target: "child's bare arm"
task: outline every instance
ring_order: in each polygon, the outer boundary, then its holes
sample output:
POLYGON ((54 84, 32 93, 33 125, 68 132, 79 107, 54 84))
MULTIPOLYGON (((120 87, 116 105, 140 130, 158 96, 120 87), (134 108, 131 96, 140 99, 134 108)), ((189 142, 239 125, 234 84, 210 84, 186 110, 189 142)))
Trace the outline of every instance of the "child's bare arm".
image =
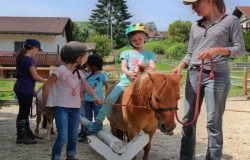
POLYGON ((129 71, 128 69, 128 65, 127 60, 123 59, 121 63, 121 69, 123 72, 124 73, 128 76, 133 80, 134 79, 137 77, 137 74, 134 72, 129 71))
POLYGON ((94 90, 90 85, 89 87, 89 84, 85 81, 87 80, 83 79, 82 82, 83 87, 86 92, 90 94, 99 105, 102 105, 104 102, 103 101, 99 99, 94 90))
POLYGON ((83 96, 85 91, 84 89, 84 85, 82 81, 81 83, 81 87, 80 96, 81 100, 83 100, 83 96))
POLYGON ((54 74, 52 74, 47 80, 44 85, 43 88, 43 94, 42 92, 43 96, 43 103, 46 104, 48 99, 49 88, 51 87, 53 83, 57 80, 57 76, 54 74))
POLYGON ((108 81, 106 81, 105 83, 104 81, 105 91, 105 95, 109 94, 108 93, 108 91, 110 87, 110 85, 108 81))
POLYGON ((155 61, 151 60, 149 62, 149 68, 150 66, 149 71, 155 71, 156 70, 156 66, 155 61))

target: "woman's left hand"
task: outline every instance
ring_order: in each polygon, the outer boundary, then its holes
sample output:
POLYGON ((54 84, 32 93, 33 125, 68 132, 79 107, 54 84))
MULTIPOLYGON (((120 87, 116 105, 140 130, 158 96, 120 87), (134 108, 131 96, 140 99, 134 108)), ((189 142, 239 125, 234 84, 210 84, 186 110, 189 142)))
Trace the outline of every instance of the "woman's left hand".
POLYGON ((211 59, 217 55, 218 53, 216 49, 214 48, 210 48, 208 49, 207 49, 200 53, 198 58, 202 60, 207 59, 211 59))

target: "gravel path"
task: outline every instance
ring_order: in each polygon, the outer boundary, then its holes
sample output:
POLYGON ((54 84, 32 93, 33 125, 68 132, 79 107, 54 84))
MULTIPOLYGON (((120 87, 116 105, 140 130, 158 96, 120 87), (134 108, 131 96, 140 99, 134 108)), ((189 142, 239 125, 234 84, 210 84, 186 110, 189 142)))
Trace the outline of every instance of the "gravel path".
MULTIPOLYGON (((242 101, 228 100, 226 110, 224 116, 224 142, 223 159, 228 160, 250 160, 250 101, 242 101)), ((51 140, 41 140, 37 145, 25 145, 19 144, 18 146, 15 142, 16 134, 15 121, 18 108, 17 106, 3 106, 0 110, 0 160, 45 160, 50 159, 51 154, 51 150, 55 137, 54 135, 51 140)), ((149 159, 154 160, 177 160, 179 157, 181 134, 181 126, 179 123, 173 136, 167 136, 158 131, 157 132, 154 137, 149 159)), ((207 143, 205 106, 203 106, 198 122, 197 129, 197 152, 196 159, 200 160, 204 160, 205 158, 207 143)), ((77 158, 81 160, 103 160, 104 158, 92 149, 88 144, 78 143, 77 150, 77 158)), ((32 128, 34 129, 35 119, 31 119, 32 128)), ((180 111, 178 111, 181 118, 182 106, 183 105, 179 105, 180 111)), ((42 134, 46 133, 46 129, 41 129, 42 134)), ((143 151, 141 151, 138 156, 141 159, 143 151)), ((65 147, 62 154, 65 159, 65 147)), ((106 121, 106 126, 108 129, 108 122, 106 121)), ((182 102, 178 103, 182 104, 182 102)))

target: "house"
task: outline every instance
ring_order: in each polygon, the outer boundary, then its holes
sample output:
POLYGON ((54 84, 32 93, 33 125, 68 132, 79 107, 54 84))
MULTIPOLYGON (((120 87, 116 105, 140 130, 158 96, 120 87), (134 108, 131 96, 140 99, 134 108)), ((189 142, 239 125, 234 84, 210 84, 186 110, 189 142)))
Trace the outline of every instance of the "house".
POLYGON ((236 6, 235 10, 233 11, 233 15, 237 16, 240 20, 241 25, 243 30, 245 31, 250 29, 250 6, 236 6))
POLYGON ((72 23, 70 18, 65 17, 0 17, 0 53, 7 52, 18 52, 23 46, 25 39, 30 38, 38 39, 41 42, 42 48, 45 52, 52 53, 59 53, 60 50, 65 43, 72 40, 72 23))
MULTIPOLYGON (((39 40, 41 43, 42 48, 44 52, 42 52, 35 57, 35 59, 38 69, 39 74, 46 78, 49 76, 51 69, 47 68, 52 68, 62 64, 59 53, 62 47, 69 41, 73 40, 72 33, 72 23, 70 19, 71 18, 63 17, 0 17, 0 78, 7 78, 12 77, 15 71, 15 56, 18 51, 22 48, 26 39, 31 38, 39 40), (41 67, 44 68, 46 69, 41 69, 41 67)), ((95 50, 95 44, 89 44, 94 50, 95 50)))
POLYGON ((158 40, 167 38, 168 34, 167 32, 159 31, 150 31, 149 33, 148 31, 148 36, 150 40, 158 40))

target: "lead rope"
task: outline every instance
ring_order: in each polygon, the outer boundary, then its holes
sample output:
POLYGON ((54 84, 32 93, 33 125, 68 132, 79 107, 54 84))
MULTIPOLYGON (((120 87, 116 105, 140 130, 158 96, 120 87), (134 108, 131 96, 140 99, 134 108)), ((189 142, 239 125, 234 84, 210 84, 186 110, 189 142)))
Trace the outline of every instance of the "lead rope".
MULTIPOLYGON (((195 123, 197 120, 199 113, 200 100, 200 96, 201 84, 203 80, 203 74, 204 64, 204 60, 202 60, 201 69, 200 67, 199 76, 197 90, 197 95, 195 109, 195 113, 193 118, 192 121, 188 122, 184 122, 180 121, 178 115, 176 110, 176 118, 179 123, 185 126, 189 126, 195 123)), ((212 80, 214 79, 214 68, 213 61, 211 58, 211 70, 209 75, 209 79, 212 80)))

